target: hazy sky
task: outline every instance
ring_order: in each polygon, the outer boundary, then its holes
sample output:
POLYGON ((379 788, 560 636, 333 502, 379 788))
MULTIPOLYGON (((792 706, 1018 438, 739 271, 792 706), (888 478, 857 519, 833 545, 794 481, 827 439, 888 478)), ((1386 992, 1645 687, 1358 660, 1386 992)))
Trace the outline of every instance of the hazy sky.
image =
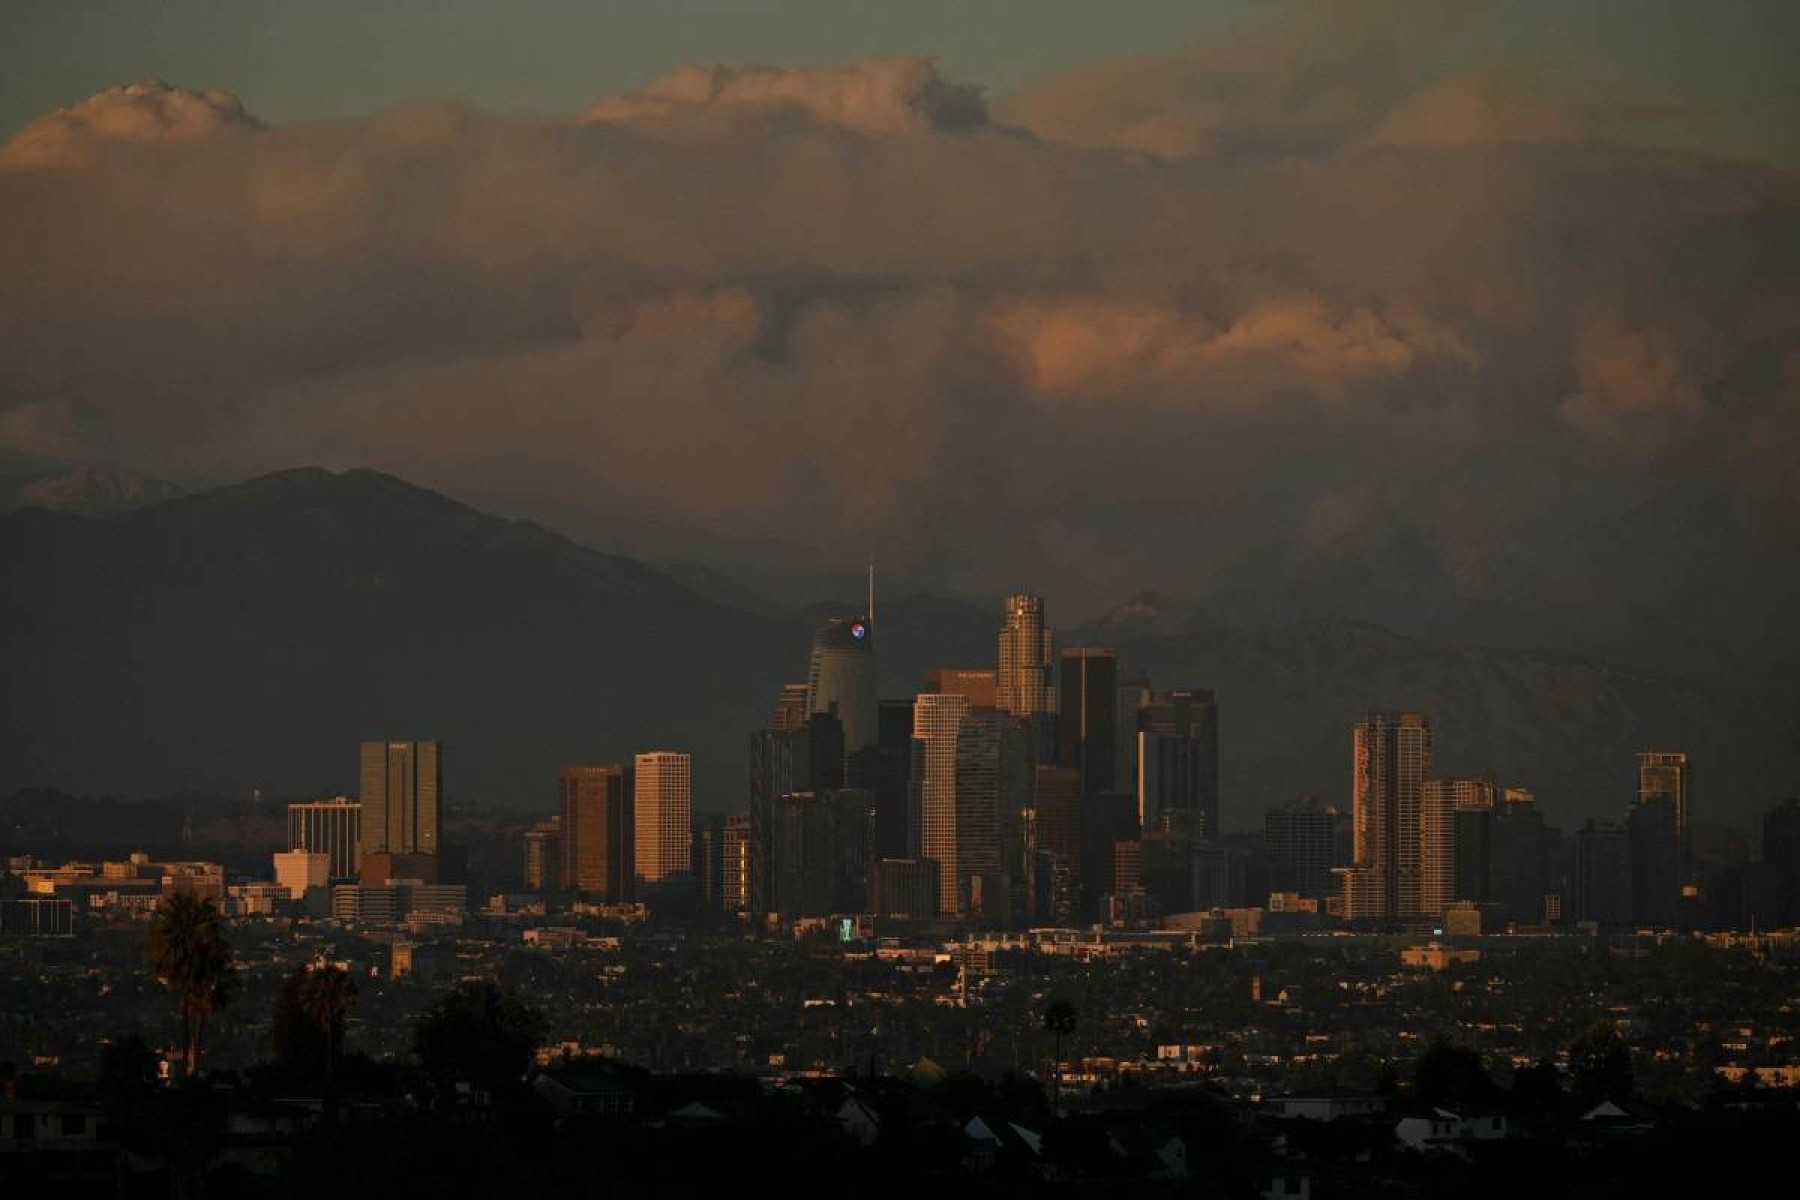
MULTIPOLYGON (((6 0, 0 7, 0 138, 42 112, 114 85, 153 77, 191 88, 230 89, 264 120, 280 122, 358 113, 419 98, 455 96, 496 111, 562 112, 651 81, 683 63, 822 64, 873 56, 934 55, 948 76, 977 83, 997 97, 1078 63, 1126 53, 1169 49, 1284 6, 1265 0, 495 0, 6 0)), ((1462 31, 1431 52, 1445 64, 1512 55, 1606 82, 1627 94, 1691 108, 1685 116, 1636 131, 1644 140, 1709 148, 1795 165, 1800 159, 1793 103, 1800 90, 1792 49, 1800 43, 1800 5, 1790 0, 1520 0, 1472 5, 1446 0, 1439 7, 1477 10, 1462 31)))
POLYGON ((102 459, 193 487, 293 465, 381 468, 503 514, 532 516, 599 547, 665 562, 699 558, 762 587, 877 560, 892 578, 979 597, 1040 587, 1084 614, 1155 587, 1250 623, 1331 611, 1429 633, 1597 649, 1639 660, 1767 670, 1772 647, 1797 651, 1800 502, 1800 110, 1788 58, 1800 38, 1800 3, 1322 0, 1291 6, 1143 2, 695 4, 2 3, 0 23, 0 472, 102 459))

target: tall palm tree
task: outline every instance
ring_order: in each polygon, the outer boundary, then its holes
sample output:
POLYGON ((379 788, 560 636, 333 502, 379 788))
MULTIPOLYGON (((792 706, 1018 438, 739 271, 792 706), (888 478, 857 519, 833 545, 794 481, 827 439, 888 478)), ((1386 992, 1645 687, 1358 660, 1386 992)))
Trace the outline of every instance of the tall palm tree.
POLYGON ((344 1032, 346 1014, 355 1001, 357 990, 354 980, 340 966, 321 961, 308 970, 306 981, 300 992, 300 1007, 323 1035, 325 1042, 325 1075, 324 1116, 328 1124, 335 1122, 336 1114, 335 1063, 344 1032))
POLYGON ((154 913, 145 948, 158 978, 175 996, 178 1003, 182 1028, 182 1058, 184 1073, 190 1078, 198 1075, 205 1027, 210 1017, 229 1003, 237 994, 239 983, 234 953, 225 935, 222 915, 213 900, 178 890, 167 897, 154 913))
POLYGON ((1046 1008, 1043 1015, 1043 1028, 1055 1038, 1055 1057, 1052 1074, 1052 1115, 1060 1115, 1060 1085, 1062 1058, 1061 1047, 1064 1036, 1073 1033, 1076 1027, 1076 1014, 1073 1005, 1067 1000, 1059 999, 1051 1002, 1046 1008))

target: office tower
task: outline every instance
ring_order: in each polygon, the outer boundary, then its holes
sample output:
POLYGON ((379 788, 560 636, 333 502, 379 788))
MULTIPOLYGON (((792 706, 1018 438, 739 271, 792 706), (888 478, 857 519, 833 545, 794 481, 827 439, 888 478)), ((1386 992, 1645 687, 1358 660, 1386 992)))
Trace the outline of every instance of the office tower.
POLYGON ((1113 759, 1115 775, 1107 790, 1139 793, 1139 752, 1138 739, 1140 723, 1152 695, 1148 678, 1141 677, 1119 680, 1115 688, 1114 739, 1113 759))
MULTIPOLYGON (((776 798, 791 793, 832 791, 843 788, 848 773, 842 722, 835 713, 810 713, 800 725, 788 730, 762 730, 752 734, 750 748, 750 872, 749 911, 759 914, 771 912, 774 860, 768 852, 774 832, 773 809, 776 798)), ((879 747, 860 750, 854 758, 858 763, 879 762, 879 747)))
POLYGON ((1770 809, 1765 815, 1763 823, 1763 861, 1766 865, 1773 894, 1772 910, 1764 914, 1762 924, 1770 925, 1800 926, 1800 799, 1790 799, 1770 809))
POLYGON ((286 889, 291 900, 298 901, 304 899, 308 889, 328 887, 330 882, 331 856, 322 852, 295 849, 285 852, 277 853, 272 857, 276 885, 286 889))
POLYGON ((1410 917, 1421 914, 1421 790, 1432 769, 1432 741, 1429 720, 1420 713, 1371 712, 1353 726, 1353 779, 1354 865, 1343 874, 1345 916, 1353 919, 1410 917))
POLYGON ((335 799, 291 804, 288 808, 288 848, 318 852, 328 855, 330 872, 332 879, 352 879, 360 869, 360 828, 361 804, 341 795, 335 799))
POLYGON ((832 618, 819 628, 814 637, 808 677, 807 710, 811 715, 834 714, 843 725, 845 750, 853 751, 878 744, 877 678, 872 628, 867 618, 832 618))
POLYGON ((1136 805, 1140 822, 1144 829, 1153 830, 1170 827, 1176 813, 1191 814, 1199 836, 1217 836, 1216 809, 1210 814, 1201 809, 1200 800, 1204 787, 1202 780, 1208 766, 1205 746, 1197 739, 1143 731, 1136 733, 1135 753, 1136 805))
POLYGON ((937 863, 927 859, 883 859, 875 862, 870 879, 869 910, 879 917, 925 919, 936 918, 940 909, 939 891, 941 872, 937 863))
POLYGON ((1049 898, 1049 917, 1061 923, 1071 923, 1077 918, 1080 906, 1081 854, 1081 812, 1080 773, 1077 769, 1038 764, 1034 769, 1034 794, 1033 813, 1040 880, 1037 890, 1049 898))
POLYGON ((682 752, 652 751, 634 756, 635 854, 636 878, 651 884, 691 873, 691 758, 682 752))
POLYGON ((1457 895, 1456 824, 1458 813, 1468 811, 1493 812, 1497 790, 1491 780, 1473 778, 1425 779, 1420 789, 1419 905, 1424 915, 1439 916, 1454 900, 1478 898, 1457 895))
POLYGON ((1641 926, 1668 929, 1677 928, 1682 884, 1680 831, 1676 798, 1666 793, 1651 793, 1630 810, 1627 821, 1630 845, 1632 913, 1634 921, 1641 926))
MULTIPOLYGON (((957 729, 954 766, 954 839, 947 846, 941 841, 932 856, 949 865, 948 877, 954 880, 956 911, 971 912, 971 880, 977 876, 1002 876, 1002 844, 1011 840, 1020 810, 1030 803, 1029 792, 1021 788, 1021 778, 1030 779, 1029 748, 1024 724, 998 710, 977 710, 966 715, 957 729)), ((993 903, 991 898, 987 907, 991 916, 993 903)))
POLYGON ((526 890, 554 894, 563 890, 563 866, 562 819, 560 814, 536 824, 524 834, 524 855, 523 880, 526 890))
POLYGON ((1493 867, 1495 814, 1492 809, 1472 808, 1452 811, 1452 900, 1480 905, 1490 903, 1494 900, 1493 867))
POLYGON ((1115 843, 1113 872, 1114 894, 1143 889, 1143 842, 1137 838, 1115 843))
POLYGON ((1062 652, 1058 723, 1058 764, 1079 771, 1083 799, 1111 789, 1115 778, 1117 702, 1117 658, 1114 650, 1084 647, 1067 649, 1062 652))
POLYGON ((927 674, 925 692, 933 694, 954 694, 966 697, 972 710, 997 708, 998 695, 998 672, 990 668, 944 668, 931 669, 927 674))
POLYGON ((809 685, 804 683, 790 683, 785 685, 777 702, 773 728, 780 732, 788 732, 803 727, 809 712, 809 685))
POLYGON ((768 912, 773 890, 771 873, 773 860, 767 851, 774 833, 774 806, 778 796, 802 790, 794 768, 796 737, 794 732, 762 730, 752 734, 750 739, 749 854, 749 888, 747 896, 747 910, 760 916, 768 912))
POLYGON ((903 700, 881 700, 878 706, 878 746, 851 753, 847 767, 848 783, 852 787, 869 789, 873 794, 876 807, 875 853, 877 858, 905 858, 914 848, 911 844, 914 820, 909 819, 908 775, 910 767, 914 700, 908 698, 903 700))
POLYGON ((1633 879, 1631 838, 1626 829, 1611 823, 1600 824, 1591 820, 1575 834, 1574 895, 1574 916, 1577 921, 1593 922, 1602 926, 1621 926, 1630 924, 1633 918, 1633 879))
POLYGON ((561 886, 586 898, 603 903, 624 903, 633 899, 636 825, 633 809, 633 786, 624 768, 619 765, 568 767, 559 772, 559 824, 561 839, 561 886))
POLYGON ((1054 712, 1056 704, 1053 677, 1053 635, 1044 623, 1044 604, 1040 597, 1019 594, 1007 597, 1004 623, 999 635, 997 707, 1007 713, 1023 717, 1054 712))
POLYGON ((394 855, 436 854, 440 851, 442 762, 440 741, 365 741, 361 748, 361 841, 363 853, 382 852, 394 855))
POLYGON ((770 833, 767 847, 772 881, 769 910, 786 918, 823 916, 830 912, 833 893, 831 868, 836 841, 835 816, 828 793, 791 792, 777 797, 771 810, 770 833))
POLYGON ((773 883, 770 910, 787 918, 820 916, 861 910, 866 900, 871 857, 874 815, 872 794, 863 789, 838 789, 829 791, 791 793, 777 798, 774 806, 770 844, 773 883))
POLYGON ((1177 826, 1146 830, 1141 840, 1139 857, 1142 886, 1155 914, 1166 914, 1191 911, 1193 904, 1193 851, 1195 839, 1190 832, 1177 826))
POLYGON ((1638 805, 1642 805, 1659 796, 1668 798, 1673 811, 1678 845, 1678 870, 1681 882, 1688 882, 1692 867, 1691 846, 1691 792, 1692 780, 1690 756, 1686 751, 1646 751, 1639 754, 1638 805))
POLYGON ((810 714, 804 725, 788 735, 794 742, 793 770, 797 789, 819 791, 844 787, 847 777, 847 740, 844 726, 835 711, 810 714))
POLYGON ((701 904, 707 908, 717 910, 722 907, 722 897, 724 858, 724 814, 699 814, 694 820, 692 858, 701 904))
POLYGON ((1034 900, 1037 884, 1036 773, 1039 743, 1033 726, 1038 717, 1001 714, 1004 724, 999 818, 1000 858, 999 871, 1010 887, 1009 914, 1027 919, 1035 913, 1034 900))
MULTIPOLYGON (((1240 906, 1250 897, 1246 856, 1240 847, 1215 841, 1197 842, 1191 846, 1193 891, 1191 906, 1196 911, 1240 906)), ((1262 890, 1261 899, 1266 899, 1267 892, 1262 890)))
POLYGON ((836 827, 836 842, 833 869, 834 894, 832 911, 836 913, 860 912, 866 905, 870 874, 877 859, 875 847, 876 817, 876 800, 873 792, 865 788, 843 788, 832 794, 836 827))
POLYGON ((1221 835, 1220 821, 1218 705, 1211 690, 1182 688, 1166 690, 1142 690, 1136 711, 1132 752, 1136 761, 1135 777, 1141 819, 1147 829, 1163 822, 1165 815, 1177 810, 1197 814, 1196 836, 1210 838, 1221 835))
POLYGON ((721 870, 720 907, 727 912, 745 912, 750 910, 752 886, 752 827, 750 813, 736 813, 726 815, 724 822, 721 870))
POLYGON ((1335 836, 1340 814, 1321 805, 1317 797, 1308 796, 1294 799, 1268 812, 1265 817, 1265 840, 1271 859, 1271 891, 1290 892, 1313 898, 1324 898, 1333 890, 1332 868, 1343 864, 1336 856, 1335 836))
POLYGON ((958 734, 971 706, 966 695, 924 693, 917 697, 914 712, 913 753, 910 773, 911 789, 916 799, 912 807, 918 814, 920 856, 938 863, 940 873, 939 902, 943 912, 955 913, 959 894, 956 879, 956 763, 958 734))
POLYGON ((1114 875, 1117 842, 1140 839, 1142 832, 1137 820, 1136 797, 1130 793, 1104 791, 1082 799, 1079 810, 1080 838, 1080 918, 1088 921, 1102 916, 1101 897, 1119 892, 1118 882, 1114 875))
POLYGON ((1531 802, 1505 804, 1498 811, 1492 860, 1493 896, 1506 920, 1521 925, 1538 925, 1544 922, 1546 897, 1554 890, 1550 869, 1551 851, 1556 839, 1556 831, 1547 828, 1543 816, 1531 802))

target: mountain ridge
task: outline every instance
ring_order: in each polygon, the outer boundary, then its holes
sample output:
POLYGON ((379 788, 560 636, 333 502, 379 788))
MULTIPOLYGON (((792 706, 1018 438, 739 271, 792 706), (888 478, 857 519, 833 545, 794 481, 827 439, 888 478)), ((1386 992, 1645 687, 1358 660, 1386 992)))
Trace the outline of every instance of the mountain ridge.
MULTIPOLYGON (((31 786, 128 795, 195 789, 296 793, 353 789, 356 742, 368 736, 444 737, 450 791, 548 810, 559 766, 666 747, 695 753, 696 809, 741 809, 746 795, 745 741, 769 720, 781 684, 804 679, 811 630, 820 618, 860 606, 830 602, 782 612, 741 610, 716 597, 731 581, 709 572, 710 596, 641 561, 596 550, 530 521, 502 519, 380 471, 297 468, 99 518, 29 510, 0 516, 0 653, 13 668, 0 683, 0 791, 31 786)), ((1705 815, 1744 822, 1793 787, 1793 695, 1620 665, 1574 651, 1510 649, 1422 639, 1360 618, 1316 618, 1265 631, 1224 627, 1186 600, 1138 595, 1066 635, 1118 646, 1125 668, 1163 686, 1210 686, 1220 695, 1226 825, 1259 825, 1262 809, 1303 791, 1347 803, 1349 723, 1366 707, 1419 707, 1432 714, 1444 773, 1490 772, 1540 792, 1556 825, 1619 813, 1634 791, 1635 749, 1694 749, 1705 815)), ((930 667, 992 663, 1000 617, 964 600, 918 592, 881 599, 876 633, 883 695, 910 695, 930 667)))

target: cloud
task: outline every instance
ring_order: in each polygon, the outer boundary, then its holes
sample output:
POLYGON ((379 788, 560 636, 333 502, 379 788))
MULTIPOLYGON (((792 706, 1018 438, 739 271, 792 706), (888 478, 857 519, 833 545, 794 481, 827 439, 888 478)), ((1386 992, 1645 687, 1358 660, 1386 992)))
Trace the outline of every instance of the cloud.
POLYGON ((674 118, 746 116, 754 119, 793 114, 822 124, 868 133, 895 135, 974 129, 988 124, 987 108, 978 87, 943 80, 932 61, 920 56, 865 60, 837 67, 704 66, 688 65, 636 92, 601 100, 586 111, 581 120, 592 123, 633 123, 674 118))
MULTIPOLYGON (((1617 145, 1607 105, 1561 94, 1534 108, 1532 76, 1434 69, 1455 13, 1423 28, 1355 19, 1346 5, 1177 54, 1081 70, 982 112, 978 91, 913 58, 814 68, 695 68, 571 118, 518 120, 447 102, 259 131, 236 103, 172 89, 129 100, 112 93, 47 119, 81 154, 5 153, 0 193, 0 427, 10 444, 125 463, 190 482, 307 462, 384 468, 624 552, 779 571, 877 559, 893 574, 981 591, 1040 586, 1071 619, 1147 587, 1191 595, 1237 620, 1328 610, 1396 622, 1451 619, 1441 597, 1501 596, 1452 632, 1553 642, 1631 635, 1610 613, 1665 604, 1652 564, 1695 543, 1739 547, 1745 568, 1705 603, 1766 604, 1796 573, 1774 550, 1792 494, 1800 231, 1800 184, 1789 171, 1617 145), (190 112, 170 144, 108 141, 142 109, 190 112), (1740 524, 1703 530, 1676 515, 1686 495, 1728 494, 1740 524)), ((1680 620, 1737 629, 1719 613, 1686 606, 1680 620)))
POLYGON ((1421 81, 1420 52, 1439 44, 1461 27, 1474 5, 1453 0, 1317 0, 1177 51, 1138 55, 1077 68, 996 105, 997 117, 1051 140, 1086 147, 1128 150, 1166 159, 1213 157, 1234 161, 1329 152, 1375 127, 1421 81))
POLYGON ((1658 447, 1703 412, 1706 402, 1702 385, 1683 358, 1668 331, 1629 329, 1608 322, 1581 330, 1574 347, 1575 389, 1563 398, 1557 413, 1573 427, 1596 440, 1641 450, 1658 447))
POLYGON ((1617 137, 1644 122, 1669 119, 1683 114, 1677 106, 1644 104, 1595 96, 1559 94, 1534 81, 1517 67, 1496 65, 1477 68, 1431 81, 1396 106, 1366 135, 1364 145, 1448 148, 1524 143, 1535 144, 1579 143, 1617 137))
POLYGON ((74 457, 82 452, 82 445, 67 404, 52 400, 24 404, 0 412, 0 450, 51 459, 74 457))
POLYGON ((1386 318, 1365 307, 1337 313, 1316 295, 1300 294, 1261 297, 1226 327, 1166 304, 1105 297, 1024 300, 1004 306, 993 318, 993 327, 1013 351, 1032 389, 1046 395, 1085 393, 1104 403, 1117 403, 1119 390, 1145 383, 1231 384, 1211 398, 1225 405, 1257 401, 1259 391, 1286 390, 1319 398, 1340 397, 1346 389, 1371 380, 1389 381, 1407 374, 1424 358, 1435 358, 1470 366, 1477 354, 1463 337, 1418 314, 1386 318))
POLYGON ((58 109, 26 124, 0 152, 0 168, 12 167, 79 164, 108 144, 147 146, 189 146, 212 139, 250 133, 262 127, 246 110, 237 96, 222 90, 193 91, 153 80, 109 89, 74 105, 58 109))

